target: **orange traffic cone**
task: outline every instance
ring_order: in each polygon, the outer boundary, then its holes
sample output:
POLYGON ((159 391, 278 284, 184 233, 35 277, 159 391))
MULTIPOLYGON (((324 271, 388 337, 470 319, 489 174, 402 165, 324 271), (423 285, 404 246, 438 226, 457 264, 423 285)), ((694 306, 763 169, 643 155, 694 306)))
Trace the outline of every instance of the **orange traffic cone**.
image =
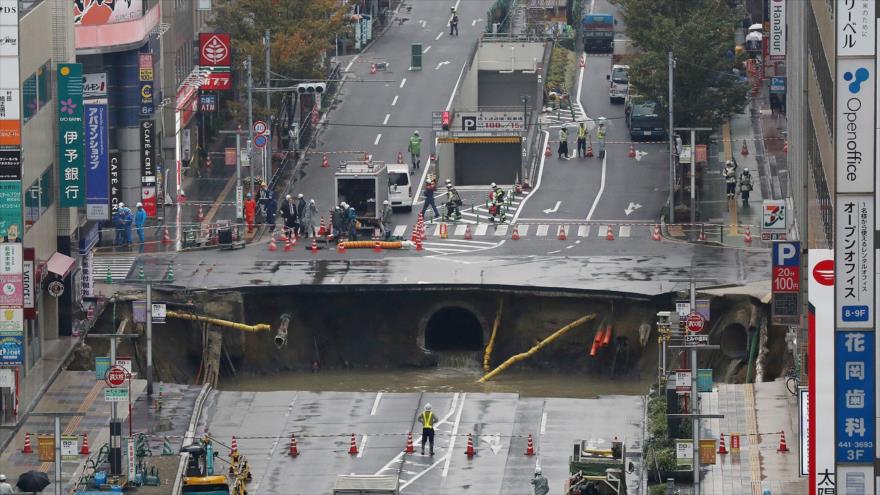
POLYGON ((653 229, 652 236, 652 240, 656 241, 660 241, 661 239, 661 234, 660 227, 659 225, 655 225, 653 229))
POLYGON ((382 252, 382 248, 380 242, 378 241, 376 241, 374 245, 374 247, 373 251, 377 253, 381 253, 382 252))
POLYGON ((34 452, 33 451, 30 438, 30 433, 26 432, 25 436, 24 445, 22 451, 23 454, 31 454, 34 452))
POLYGON ((743 241, 747 244, 751 244, 752 240, 752 236, 750 230, 750 226, 746 226, 745 229, 746 229, 743 241))
POLYGON ((268 245, 268 250, 271 252, 277 251, 277 245, 275 241, 275 237, 274 234, 270 237, 270 241, 268 245))
POLYGON ((788 140, 786 139, 784 143, 783 150, 784 153, 787 153, 788 151, 788 140))
POLYGON ((345 242, 339 242, 337 245, 337 253, 340 254, 345 254, 346 250, 345 246, 345 242))
POLYGON ((356 442, 355 434, 353 433, 352 432, 349 452, 347 452, 351 455, 355 455, 358 454, 358 448, 356 442))
POLYGON ((321 216, 319 228, 317 234, 317 236, 326 236, 328 233, 326 226, 325 221, 323 216, 321 216))
POLYGON ((167 225, 164 229, 163 237, 162 242, 164 244, 171 244, 172 242, 167 225))
POLYGON ((610 342, 612 334, 612 330, 613 330, 612 326, 609 324, 606 328, 606 330, 601 344, 603 348, 604 347, 607 346, 610 342))
POLYGON ((234 455, 238 454, 238 445, 237 440, 235 436, 233 436, 231 441, 230 454, 234 455))
POLYGON ((720 455, 728 454, 728 453, 725 442, 723 433, 721 433, 720 436, 720 441, 719 448, 717 454, 722 454, 720 455))
POLYGON ((90 451, 88 439, 88 433, 84 431, 83 436, 83 440, 81 448, 79 453, 82 455, 89 455, 90 451))
POLYGON ((549 157, 552 156, 552 152, 550 147, 551 146, 547 145, 545 151, 545 157, 549 157))
POLYGON ((312 254, 316 254, 318 252, 318 248, 317 243, 315 238, 313 238, 312 241, 310 251, 311 249, 312 254))
POLYGON ((535 455, 535 451, 533 443, 532 435, 530 433, 528 436, 527 447, 524 455, 529 456, 533 456, 535 455))
POLYGON ((518 228, 515 224, 514 227, 512 235, 512 240, 518 240, 520 239, 520 235, 518 231, 518 228))
POLYGON ((474 458, 475 452, 472 435, 471 433, 468 433, 468 437, 466 450, 465 455, 470 459, 474 458))
POLYGON ((402 152, 398 152, 397 157, 397 164, 402 164, 404 163, 403 158, 403 154, 402 152))
POLYGON ((606 240, 611 241, 615 240, 614 239, 613 226, 609 224, 606 228, 606 240))
POLYGON ((323 154, 322 163, 322 168, 328 168, 329 166, 329 161, 327 153, 325 153, 323 154))
POLYGON ((202 222, 204 220, 204 216, 203 209, 202 205, 199 205, 197 213, 197 218, 196 218, 198 222, 202 222))
POLYGON ((583 54, 579 61, 579 67, 581 68, 585 68, 585 57, 583 54))
POLYGON ((422 251, 423 249, 423 247, 421 235, 420 234, 417 238, 417 239, 415 242, 416 247, 416 251, 422 251))
POLYGON ((742 141, 741 155, 743 156, 747 156, 749 153, 749 151, 745 140, 742 141))
POLYGON ((593 149, 591 144, 587 147, 585 155, 587 158, 591 158, 594 157, 593 149))
POLYGON ((563 226, 559 226, 558 236, 558 240, 563 241, 567 240, 567 238, 565 230, 563 226))
POLYGON ((411 242, 416 242, 416 238, 417 240, 419 230, 418 229, 418 224, 414 224, 411 236, 411 242))
POLYGON ((631 144, 628 153, 628 157, 633 158, 636 156, 636 152, 634 146, 634 144, 631 144))
POLYGON ((289 448, 289 456, 292 457, 296 457, 299 455, 297 443, 294 433, 291 433, 289 448))
POLYGON ((284 247, 284 251, 287 252, 293 251, 292 250, 293 248, 290 237, 288 237, 285 241, 284 247))
POLYGON ((707 235, 704 230, 704 226, 702 224, 700 227, 699 238, 698 236, 699 241, 703 242, 707 241, 707 235))
POLYGON ((448 237, 448 229, 447 224, 441 222, 440 227, 440 238, 443 239, 447 239, 448 237))
POLYGON ((374 63, 372 63, 370 69, 370 74, 376 74, 377 70, 376 64, 374 63))
POLYGON ((412 454, 414 453, 414 449, 412 432, 408 432, 405 453, 408 454, 412 454))
POLYGON ((472 238, 472 234, 469 225, 467 225, 464 234, 464 239, 467 240, 471 240, 472 238))
POLYGON ((779 432, 781 435, 779 445, 777 449, 777 452, 788 452, 789 450, 786 444, 785 435, 784 431, 779 432))

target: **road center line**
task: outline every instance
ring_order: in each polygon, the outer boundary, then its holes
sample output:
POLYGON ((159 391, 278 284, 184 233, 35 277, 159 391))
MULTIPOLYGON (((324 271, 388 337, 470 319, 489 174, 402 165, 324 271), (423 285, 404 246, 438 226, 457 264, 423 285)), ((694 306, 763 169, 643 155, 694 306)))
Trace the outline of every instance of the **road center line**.
POLYGON ((385 119, 384 117, 383 125, 387 125, 388 121, 390 118, 391 114, 389 113, 390 114, 386 114, 385 119))
POLYGON ((547 421, 547 414, 546 410, 542 412, 542 417, 540 427, 540 434, 545 434, 547 421))
POLYGON ((407 79, 405 78, 403 78, 400 84, 400 88, 402 89, 406 83, 407 79))
POLYGON ((422 53, 426 53, 431 49, 431 45, 428 46, 424 49, 422 53))
POLYGON ((444 32, 440 32, 435 38, 435 41, 440 39, 444 34, 444 32))
POLYGON ((382 135, 380 132, 379 135, 378 133, 374 142, 374 145, 378 145, 378 144, 381 139, 382 135))
POLYGON ((517 210, 512 219, 511 223, 515 224, 520 214, 523 210, 527 201, 536 194, 540 187, 546 156, 541 150, 545 149, 548 145, 550 135, 549 131, 544 131, 545 139, 542 147, 539 151, 541 155, 540 163, 537 180, 531 192, 521 202, 517 210))
POLYGON ((455 420, 451 434, 451 437, 447 452, 445 463, 441 476, 445 478, 448 473, 452 457, 452 453, 454 452, 454 448, 456 437, 464 407, 467 393, 462 394, 462 401, 455 420))
POLYGON ((600 185, 599 191, 597 193, 596 197, 586 218, 587 221, 590 221, 600 200, 604 190, 606 177, 606 168, 608 155, 608 151, 606 149, 605 155, 602 162, 602 169, 600 185))
POLYGON ((358 454, 355 456, 360 459, 362 455, 365 450, 365 446, 367 442, 368 436, 369 435, 363 435, 359 449, 358 454))
POLYGON ((383 392, 378 392, 374 401, 370 414, 372 416, 376 414, 379 404, 383 395, 383 392))
POLYGON ((396 106, 397 101, 399 96, 397 95, 396 94, 391 104, 391 106, 396 106))
MULTIPOLYGON (((281 439, 281 435, 277 435, 267 456, 267 466, 263 474, 254 487, 254 493, 259 493, 259 489, 263 481, 270 470, 274 453, 281 439)), ((295 394, 293 398, 290 402, 287 410, 284 416, 284 420, 281 427, 286 430, 287 423, 291 414, 298 396, 295 394)))

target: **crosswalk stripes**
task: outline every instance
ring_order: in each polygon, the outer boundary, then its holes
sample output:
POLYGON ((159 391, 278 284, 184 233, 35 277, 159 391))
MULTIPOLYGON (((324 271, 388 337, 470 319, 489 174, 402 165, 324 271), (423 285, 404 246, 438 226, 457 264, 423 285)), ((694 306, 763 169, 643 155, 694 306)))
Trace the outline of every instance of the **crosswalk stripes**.
POLYGON ((506 224, 501 224, 496 227, 495 234, 497 236, 506 236, 508 231, 508 225, 506 224))
POLYGON ((485 236, 488 228, 488 224, 483 223, 478 225, 473 234, 475 236, 485 236))
POLYGON ((92 277, 94 282, 104 282, 108 268, 114 281, 123 280, 127 278, 137 258, 134 256, 95 256, 93 259, 92 277))
POLYGON ((466 229, 467 231, 468 225, 461 224, 456 226, 453 235, 457 236, 456 237, 460 236, 464 236, 466 229))
POLYGON ((588 225, 579 225, 578 228, 577 236, 580 237, 588 237, 590 232, 590 226, 588 225))
POLYGON ((401 225, 396 225, 391 235, 395 238, 403 237, 406 232, 407 228, 407 225, 403 224, 401 225))
MULTIPOLYGON (((557 239, 562 230, 567 238, 574 236, 584 239, 589 238, 605 240, 610 229, 614 239, 641 238, 650 239, 653 225, 641 224, 572 224, 550 223, 524 223, 515 225, 520 238, 543 239, 557 239), (533 229, 534 235, 529 234, 533 229)), ((442 223, 426 226, 426 243, 433 240, 442 241, 446 246, 453 247, 452 244, 471 241, 464 238, 469 228, 472 239, 485 238, 503 239, 512 236, 514 225, 505 223, 453 224, 446 224, 446 237, 441 235, 442 223)), ((123 266, 117 269, 124 278, 136 258, 116 258, 123 266)), ((409 225, 397 225, 393 231, 393 236, 406 239, 411 232, 409 225)), ((99 272, 96 268, 95 273, 103 276, 107 266, 102 265, 99 272)), ((483 244, 493 245, 497 242, 479 241, 483 244)))
POLYGON ((619 234, 618 237, 630 237, 631 231, 631 226, 627 225, 621 225, 619 230, 619 234))
MULTIPOLYGON (((549 225, 545 224, 539 224, 537 228, 536 236, 539 237, 545 237, 547 234, 549 229, 549 225)), ((522 237, 522 232, 520 234, 522 237)))

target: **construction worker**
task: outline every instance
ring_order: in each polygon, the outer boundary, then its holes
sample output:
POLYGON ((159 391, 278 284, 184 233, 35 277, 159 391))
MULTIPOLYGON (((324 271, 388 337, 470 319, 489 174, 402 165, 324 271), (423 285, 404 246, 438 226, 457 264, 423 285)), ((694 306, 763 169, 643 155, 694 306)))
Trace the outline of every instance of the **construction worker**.
POLYGON ((347 225, 349 230, 349 240, 353 241, 357 241, 357 234, 358 226, 357 213, 354 207, 349 205, 346 202, 345 206, 346 210, 345 212, 347 225))
POLYGON ((582 158, 586 156, 586 151, 587 131, 583 122, 581 122, 577 130, 577 155, 582 158))
POLYGON ((753 180, 748 168, 744 168, 744 169, 739 179, 739 184, 740 192, 742 199, 743 206, 747 207, 749 200, 750 193, 753 189, 753 180))
POLYGON ((132 243, 132 235, 131 228, 134 221, 134 217, 130 209, 126 206, 121 203, 119 205, 121 223, 122 221, 124 244, 130 246, 132 243))
POLYGON ((459 32, 458 30, 459 18, 455 7, 451 7, 451 16, 449 24, 450 26, 450 36, 454 35, 458 36, 459 32))
POLYGON ((426 441, 429 442, 430 451, 430 455, 434 456, 434 429, 435 417, 432 411, 432 407, 430 403, 426 403, 424 410, 419 417, 419 421, 422 425, 421 450, 421 454, 425 455, 425 447, 426 441))
POLYGON ((261 207, 265 212, 265 219, 271 233, 275 230, 276 215, 278 207, 275 197, 274 193, 270 191, 265 202, 261 207))
POLYGON ((139 241, 142 245, 145 241, 144 230, 144 226, 147 219, 147 215, 144 208, 143 204, 139 201, 136 205, 137 210, 136 212, 134 221, 139 241))
POLYGON ((420 155, 422 139, 418 130, 414 130, 409 142, 408 150, 411 154, 413 169, 419 169, 420 165, 420 155))
POLYGON ((736 165, 734 161, 728 160, 725 165, 723 175, 725 179, 726 187, 726 191, 728 200, 735 198, 737 181, 736 172, 736 165))
POLYGON ((253 233, 256 213, 256 204, 251 193, 247 193, 245 202, 244 203, 244 214, 248 233, 253 233))
POLYGON ((597 141, 599 150, 598 155, 600 159, 604 158, 605 154, 606 127, 607 119, 604 117, 599 117, 598 121, 597 136, 597 141))
POLYGON ((0 494, 10 494, 15 493, 12 486, 7 482, 7 478, 4 474, 0 474, 0 494))
POLYGON ((341 205, 336 205, 331 212, 331 219, 332 235, 338 238, 341 237, 343 232, 345 232, 344 225, 344 219, 343 210, 341 205))
POLYGON ((547 479, 543 476, 542 472, 541 467, 536 467, 534 477, 531 481, 531 483, 533 486, 535 495, 547 495, 549 492, 549 484, 547 479))
POLYGON ((383 207, 380 218, 380 227, 382 231, 382 236, 385 241, 389 240, 391 235, 392 224, 391 223, 393 211, 389 201, 387 199, 383 201, 383 207))
POLYGON ((558 159, 569 159, 568 152, 568 131, 564 126, 560 128, 558 135, 559 144, 558 145, 558 159))
POLYGON ((446 181, 447 193, 449 199, 445 205, 445 215, 446 219, 450 219, 457 222, 461 217, 460 208, 463 204, 460 194, 454 186, 451 180, 447 179, 446 181))
POLYGON ((429 205, 433 210, 435 218, 436 217, 440 216, 439 212, 435 204, 435 198, 436 184, 429 178, 425 180, 424 194, 425 199, 423 207, 421 211, 423 216, 429 205))

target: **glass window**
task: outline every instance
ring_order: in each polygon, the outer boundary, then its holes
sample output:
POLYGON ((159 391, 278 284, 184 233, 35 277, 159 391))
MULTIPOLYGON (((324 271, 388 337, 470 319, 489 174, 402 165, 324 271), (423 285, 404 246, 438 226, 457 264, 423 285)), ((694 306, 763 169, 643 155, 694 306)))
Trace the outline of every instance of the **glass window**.
POLYGON ((25 196, 25 228, 28 229, 36 223, 40 215, 39 211, 40 193, 40 179, 37 179, 27 190, 25 196))
POLYGON ((29 77, 24 83, 22 88, 23 98, 23 121, 26 122, 36 114, 39 108, 37 98, 37 81, 35 73, 29 77))
POLYGON ((42 175, 40 181, 40 215, 42 216, 54 202, 54 180, 53 167, 49 166, 42 175))
POLYGON ((38 100, 38 109, 41 109, 46 106, 52 97, 51 74, 51 67, 50 62, 47 61, 42 67, 38 69, 37 74, 38 100))

